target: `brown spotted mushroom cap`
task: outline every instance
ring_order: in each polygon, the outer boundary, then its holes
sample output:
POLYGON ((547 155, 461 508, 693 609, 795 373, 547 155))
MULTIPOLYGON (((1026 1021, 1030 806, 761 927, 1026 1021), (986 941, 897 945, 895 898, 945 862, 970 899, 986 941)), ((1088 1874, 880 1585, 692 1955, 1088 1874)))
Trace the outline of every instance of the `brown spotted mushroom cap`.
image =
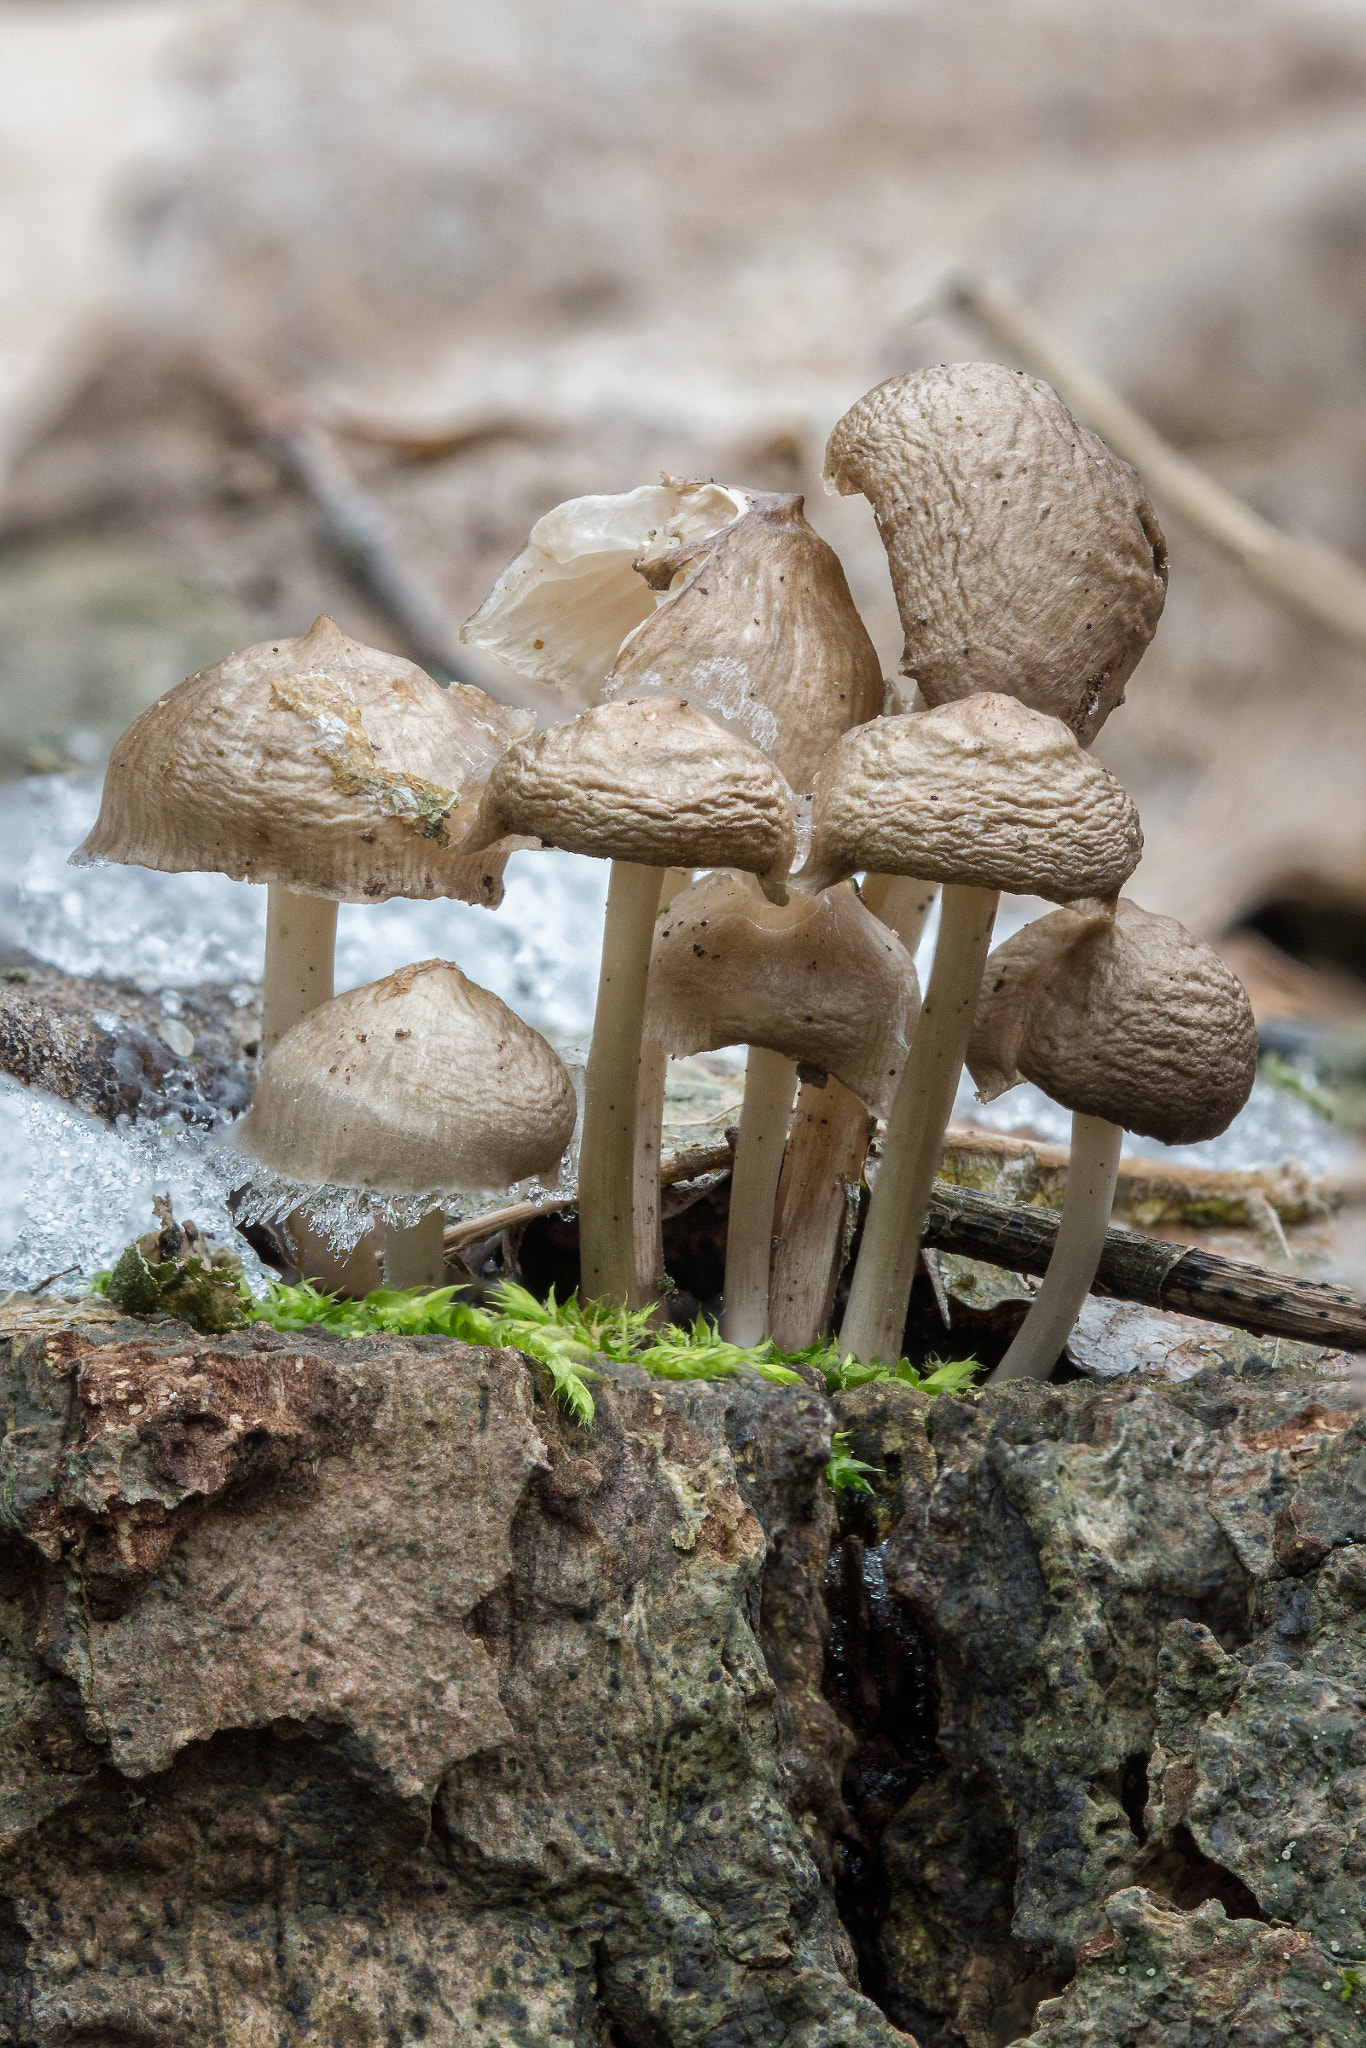
POLYGON ((730 866, 785 876, 795 844, 795 804, 790 790, 773 763, 759 749, 683 703, 665 699, 602 705, 517 743, 501 758, 490 775, 467 850, 491 845, 508 834, 533 834, 545 844, 599 857, 659 867, 730 866))
POLYGON ((1062 723, 1001 694, 981 694, 929 710, 876 720, 846 735, 833 750, 816 783, 811 854, 803 884, 817 886, 860 869, 1040 896, 1056 901, 1115 894, 1141 858, 1142 836, 1136 809, 1121 785, 1083 750, 1062 723))
POLYGON ((1246 991, 1217 954, 1176 922, 1121 899, 1112 917, 1108 906, 1083 904, 1053 912, 1025 928, 990 954, 966 1060, 984 1102, 1026 1079, 1070 1110, 1106 1119, 1130 1131, 1171 1144, 1193 1143, 1220 1134, 1248 1100, 1257 1069, 1257 1036, 1246 991))
POLYGON ((553 1170, 568 1143, 575 1123, 575 1096, 569 1076, 551 1046, 490 992, 470 982, 452 963, 430 959, 332 999, 309 1012, 280 1039, 262 1064, 252 1109, 234 1131, 234 1143, 267 1166, 295 1181, 400 1194, 500 1192, 529 1175, 553 1170))
POLYGON ((602 692, 606 700, 661 696, 685 698, 758 745, 774 760, 794 790, 809 793, 821 761, 840 734, 881 712, 885 695, 879 658, 855 607, 838 556, 804 519, 802 496, 747 492, 744 513, 714 533, 661 554, 652 550, 636 566, 652 589, 662 594, 654 611, 626 638, 602 692))
POLYGON ((888 557, 905 639, 902 669, 932 706, 982 691, 1007 692, 1063 721, 1086 745, 1122 698, 1126 682, 1152 637, 1165 602, 1168 557, 1155 512, 1135 472, 1074 418, 1049 385, 998 364, 966 362, 899 376, 866 393, 837 423, 826 450, 826 482, 842 494, 862 493, 872 504, 888 557))
POLYGON ((354 642, 324 615, 303 636, 256 645, 188 678, 140 715, 118 740, 106 772, 99 818, 74 860, 105 860, 174 872, 211 870, 341 901, 450 897, 497 906, 508 847, 469 856, 458 851, 491 764, 533 723, 530 714, 508 709, 472 686, 442 688, 413 663, 354 642))
POLYGON ((919 1011, 919 992, 912 957, 846 885, 814 897, 792 891, 785 906, 773 906, 750 877, 731 872, 708 875, 676 896, 658 925, 651 958, 644 1036, 676 1056, 737 1044, 759 1045, 832 1073, 877 1113, 888 1112, 919 1011))

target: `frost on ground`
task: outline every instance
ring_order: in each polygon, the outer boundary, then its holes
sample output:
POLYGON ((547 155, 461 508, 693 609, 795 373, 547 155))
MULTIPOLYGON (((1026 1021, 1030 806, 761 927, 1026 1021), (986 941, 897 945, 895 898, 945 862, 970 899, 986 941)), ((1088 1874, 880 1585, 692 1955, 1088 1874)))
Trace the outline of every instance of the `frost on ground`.
MULTIPOLYGON (((264 934, 265 890, 210 874, 166 875, 133 867, 70 868, 66 856, 83 838, 98 808, 98 777, 56 774, 0 787, 0 941, 75 973, 134 978, 146 990, 259 978, 264 934)), ((227 1238, 232 1228, 223 1201, 234 1171, 211 1137, 172 1118, 107 1129, 61 1103, 4 1080, 0 1092, 0 1286, 29 1286, 72 1265, 87 1275, 105 1266, 132 1235, 148 1226, 152 1193, 170 1192, 178 1213, 227 1238)), ((563 1048, 591 1030, 607 873, 606 864, 559 852, 515 854, 508 864, 505 901, 497 912, 451 902, 342 906, 338 920, 337 986, 351 988, 418 958, 447 957, 563 1048)), ((1299 1099, 1259 1082, 1250 1103, 1224 1136, 1205 1145, 1175 1149, 1131 1139, 1130 1152, 1228 1169, 1273 1165, 1295 1157, 1310 1172, 1333 1171, 1355 1155, 1356 1147, 1299 1099)), ((670 1119, 704 1134, 735 1115, 738 1053, 711 1057, 717 1073, 699 1076, 675 1062, 670 1119), (688 1089, 704 1082, 708 1100, 694 1105, 688 1089)), ((955 1113, 982 1126, 1067 1143, 1071 1119, 1037 1090, 1023 1085, 987 1108, 976 1103, 966 1076, 955 1113)), ((1007 901, 997 933, 1003 938, 1033 911, 1007 901)), ((923 982, 934 943, 930 922, 918 960, 923 982)), ((571 1184, 572 1154, 555 1188, 571 1184)))

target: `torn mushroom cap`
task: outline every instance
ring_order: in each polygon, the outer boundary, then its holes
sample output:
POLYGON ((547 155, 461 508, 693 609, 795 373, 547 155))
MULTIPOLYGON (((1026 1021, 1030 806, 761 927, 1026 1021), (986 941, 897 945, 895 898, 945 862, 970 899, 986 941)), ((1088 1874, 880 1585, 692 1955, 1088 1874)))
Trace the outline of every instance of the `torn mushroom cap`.
POLYGON ((510 833, 533 834, 548 845, 604 858, 657 867, 734 867, 783 876, 790 865, 795 840, 795 803, 774 763, 756 747, 679 701, 653 700, 600 706, 512 746, 491 772, 468 848, 490 845, 510 833))
POLYGON ((471 982, 450 962, 429 959, 319 1005, 282 1037, 261 1066, 253 1107, 234 1132, 234 1142, 262 1163, 295 1181, 399 1193, 502 1191, 528 1175, 553 1170, 573 1134, 576 1101, 569 1076, 550 1045, 491 993, 471 982))
POLYGON ((1074 418, 1048 384, 997 364, 967 362, 896 377, 870 391, 839 421, 828 442, 825 473, 829 486, 844 494, 861 492, 873 506, 888 557, 905 639, 902 669, 932 706, 980 691, 1004 691, 1060 719, 1087 744, 1122 698, 1125 684, 1152 637, 1165 601, 1168 557, 1155 512, 1135 472, 1074 418))
POLYGON ((1248 995, 1217 953, 1175 922, 1121 898, 1117 907, 1087 903, 1054 912, 1026 927, 990 955, 966 1060, 984 1102, 1025 1078, 1066 1107, 1170 1144, 1194 1143, 1222 1133, 1248 1099, 1257 1069, 1257 1037, 1248 995))
POLYGON ((531 725, 530 714, 506 709, 474 687, 442 688, 413 663, 352 641, 325 615, 304 636, 256 645, 188 678, 140 715, 117 742, 106 773, 99 817, 78 855, 176 872, 209 870, 341 901, 450 897, 497 906, 508 847, 471 858, 457 850, 492 762, 531 725))
POLYGON ((571 704, 583 709, 596 704, 625 637, 652 614, 657 599, 634 566, 640 559, 667 556, 714 533, 744 513, 747 494, 717 485, 668 479, 627 493, 576 498, 557 506, 537 522, 521 552, 499 578, 487 600, 460 630, 463 641, 486 648, 514 669, 559 687, 571 704))
POLYGON ((758 1045, 830 1072, 878 1114, 889 1110, 919 1009, 919 992, 912 957, 847 886, 814 897, 792 892, 783 908, 768 903, 753 880, 742 874, 708 874, 673 899, 656 932, 649 975, 645 1036, 676 1056, 737 1044, 758 1045))
POLYGON ((876 720, 846 735, 832 751, 817 780, 811 854, 803 886, 819 886, 860 869, 1065 900, 1115 894, 1139 862, 1143 843, 1137 812, 1123 787, 1084 751, 1063 724, 1004 695, 982 694, 925 711, 876 720))
POLYGON ((603 690, 605 700, 651 696, 685 697, 772 756, 794 790, 809 793, 821 761, 840 734, 881 712, 885 691, 878 656, 853 603, 839 558, 805 521, 801 496, 749 493, 745 512, 719 531, 639 563, 641 576, 659 593, 658 608, 626 638, 603 690))

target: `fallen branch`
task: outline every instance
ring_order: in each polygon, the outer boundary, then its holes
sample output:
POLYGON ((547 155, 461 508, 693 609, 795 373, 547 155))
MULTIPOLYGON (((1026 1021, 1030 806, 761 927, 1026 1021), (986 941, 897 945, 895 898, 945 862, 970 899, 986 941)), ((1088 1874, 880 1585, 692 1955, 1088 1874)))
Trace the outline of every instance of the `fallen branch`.
POLYGON ((1033 310, 999 281, 979 276, 959 276, 948 286, 948 304, 966 313, 1031 371, 1049 381, 1068 405, 1122 457, 1136 467, 1152 495, 1237 558, 1257 587, 1288 603, 1356 649, 1366 651, 1366 572, 1325 544, 1286 535, 1173 448, 1099 377, 1076 360, 1033 310))
MULTIPOLYGON (((1233 1327, 1351 1351, 1366 1351, 1366 1305, 1347 1288, 1299 1279, 1112 1226, 1107 1235, 1093 1291, 1233 1327)), ((1029 1205, 1011 1206, 970 1189, 937 1182, 922 1239, 932 1249, 974 1258, 1015 1273, 1042 1274, 1047 1268, 1058 1229, 1058 1213, 1029 1205)))

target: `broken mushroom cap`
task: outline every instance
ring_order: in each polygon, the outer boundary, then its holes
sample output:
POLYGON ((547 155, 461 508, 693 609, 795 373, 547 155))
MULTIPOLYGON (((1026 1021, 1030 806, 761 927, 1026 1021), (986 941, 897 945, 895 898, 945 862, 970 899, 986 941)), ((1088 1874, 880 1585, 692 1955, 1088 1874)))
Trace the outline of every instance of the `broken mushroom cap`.
POLYGON ((508 847, 471 858, 458 850, 491 764, 533 723, 530 714, 508 709, 472 686, 441 687, 413 663, 352 641, 325 615, 304 636, 256 645, 186 679, 140 715, 118 740, 106 772, 99 817, 75 859, 112 861, 174 872, 209 870, 339 901, 450 897, 497 906, 508 847))
POLYGON ((580 497, 560 504, 537 521, 522 551, 501 575, 487 599, 461 629, 461 640, 485 648, 517 671, 559 687, 569 702, 582 709, 596 704, 625 637, 652 614, 657 599, 634 566, 642 557, 667 556, 714 533, 743 513, 747 494, 714 484, 667 479, 626 493, 580 497))
POLYGON ((772 905, 749 876, 715 872, 675 896, 659 925, 652 950, 644 1034, 675 1057, 736 1044, 759 1045, 832 1074, 879 1115, 889 1110, 919 1010, 919 992, 913 961, 900 943, 846 885, 815 897, 792 892, 785 907, 772 905))
POLYGON ((795 803, 777 767, 758 748, 679 701, 651 700, 600 706, 513 745, 492 770, 466 849, 477 850, 511 834, 533 834, 545 844, 613 860, 655 867, 738 867, 762 874, 786 875, 795 843, 795 803))
POLYGON ((1086 903, 1058 910, 1027 926, 990 955, 966 1059, 985 1102, 1027 1079, 1065 1107, 1171 1145, 1197 1142, 1221 1134, 1248 1099, 1257 1069, 1257 1035, 1247 993, 1217 953, 1174 921, 1121 898, 1117 906, 1086 903))
POLYGON ((1045 897, 1054 901, 1115 894, 1140 861, 1143 840, 1136 809, 1120 784, 1086 753, 1061 722, 1000 694, 980 694, 930 710, 878 719, 843 736, 817 777, 811 853, 802 886, 818 887, 860 869, 1045 897))
POLYGON ((627 636, 602 692, 606 701, 654 696, 686 698, 769 753, 795 791, 810 792, 821 760, 842 733, 881 712, 885 695, 879 659, 851 597, 840 559, 804 518, 802 496, 747 492, 744 513, 715 532, 639 562, 639 573, 659 596, 657 608, 627 636))
POLYGON ((349 991, 311 1010, 281 1038, 262 1064, 252 1108, 234 1131, 232 1142, 268 1167, 294 1181, 399 1194, 501 1192, 521 1179, 553 1170, 574 1132, 575 1100, 571 1079, 549 1043, 490 992, 469 981, 452 963, 435 959, 408 966, 370 985, 349 991))
POLYGON ((1085 745, 1123 698, 1125 684, 1152 637, 1166 600, 1167 552, 1155 512, 1134 470, 1075 419, 1049 385, 994 363, 965 363, 898 376, 868 392, 838 422, 827 445, 826 484, 844 495, 861 492, 872 504, 887 553, 905 639, 902 670, 932 706, 982 691, 1007 692, 1063 721, 1085 745))

